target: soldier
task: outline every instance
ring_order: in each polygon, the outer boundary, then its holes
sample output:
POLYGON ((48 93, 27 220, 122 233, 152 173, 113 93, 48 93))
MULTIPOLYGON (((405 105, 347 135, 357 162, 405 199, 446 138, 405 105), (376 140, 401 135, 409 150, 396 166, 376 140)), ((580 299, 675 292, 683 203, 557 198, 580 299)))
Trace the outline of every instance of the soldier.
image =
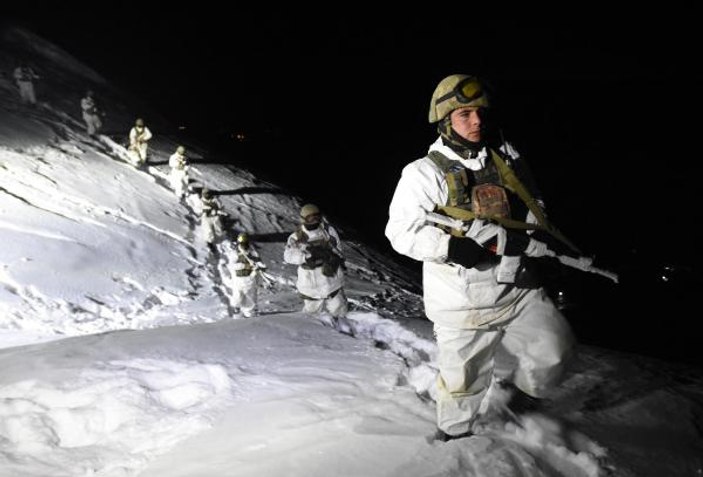
POLYGON ((344 260, 341 248, 341 244, 337 231, 324 218, 316 205, 308 204, 302 207, 300 213, 301 225, 288 238, 284 251, 284 262, 298 266, 297 289, 304 302, 303 311, 319 316, 325 308, 332 317, 333 324, 339 331, 353 335, 353 329, 346 316, 348 307, 343 288, 344 280, 344 260))
POLYGON ((169 157, 169 165, 171 169, 169 176, 169 183, 179 198, 183 198, 187 190, 189 181, 188 174, 189 165, 188 166, 185 154, 185 146, 179 145, 174 153, 169 157))
POLYGON ((436 123, 439 136, 430 147, 427 155, 408 164, 403 170, 390 205, 385 234, 397 252, 423 262, 423 288, 425 312, 433 324, 438 347, 437 416, 437 439, 443 441, 469 436, 480 430, 480 410, 492 380, 511 393, 514 405, 546 396, 560 381, 574 348, 574 341, 569 325, 543 290, 527 272, 524 256, 539 256, 545 252, 525 231, 532 223, 545 221, 541 205, 523 160, 514 148, 498 135, 492 135, 485 120, 490 104, 484 86, 474 75, 450 75, 438 84, 431 100, 429 123, 436 123), (466 229, 447 229, 431 219, 437 211, 467 221, 466 229), (511 363, 505 375, 493 376, 496 360, 511 363))
POLYGON ((102 119, 101 121, 102 112, 98 109, 94 98, 94 94, 92 90, 88 90, 85 97, 81 101, 81 106, 83 118, 85 122, 89 136, 95 136, 102 127, 102 119))
POLYGON ((260 275, 266 269, 266 265, 262 262, 258 253, 250 242, 250 238, 246 231, 238 234, 235 244, 229 255, 229 262, 227 266, 229 277, 228 284, 232 292, 229 298, 235 317, 242 315, 246 318, 257 316, 257 300, 260 275))
POLYGON ((145 164, 147 160, 148 148, 148 142, 152 137, 151 131, 146 127, 143 119, 139 118, 135 122, 134 126, 130 131, 129 137, 130 143, 129 148, 128 148, 134 164, 139 167, 145 164))
POLYGON ((22 63, 15 69, 13 74, 19 90, 21 98, 23 102, 32 105, 36 105, 36 100, 33 80, 41 78, 34 72, 34 70, 24 63, 22 63))
POLYGON ((221 237, 223 230, 221 216, 225 215, 219 202, 212 194, 209 189, 203 187, 201 194, 201 230, 205 241, 212 250, 217 240, 221 237))

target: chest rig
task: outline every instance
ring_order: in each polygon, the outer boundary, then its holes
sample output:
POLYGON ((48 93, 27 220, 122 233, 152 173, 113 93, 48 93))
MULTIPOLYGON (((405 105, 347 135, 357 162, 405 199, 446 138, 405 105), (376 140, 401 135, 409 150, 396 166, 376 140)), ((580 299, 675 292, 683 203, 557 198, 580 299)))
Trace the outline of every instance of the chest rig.
MULTIPOLYGON (((503 219, 509 219, 513 216, 526 217, 527 208, 518 197, 505 187, 499 170, 494 161, 488 160, 484 168, 475 171, 467 168, 459 161, 450 159, 437 151, 430 151, 429 158, 443 171, 448 187, 448 197, 445 206, 460 209, 477 217, 495 217, 503 219)), ((461 235, 461 231, 447 228, 446 231, 455 235, 461 235)), ((439 207, 439 211, 448 215, 439 207)))
POLYGON ((335 251, 337 244, 337 240, 328 231, 323 221, 320 227, 322 232, 321 237, 311 240, 309 236, 301 225, 297 230, 296 235, 298 242, 305 244, 310 256, 301 266, 304 269, 312 270, 322 266, 322 274, 329 277, 335 276, 339 268, 343 262, 342 258, 335 251))
POLYGON ((244 268, 235 271, 235 275, 242 277, 251 275, 254 270, 254 264, 252 258, 250 258, 248 251, 241 249, 238 245, 237 250, 237 262, 243 264, 244 264, 244 268))
MULTIPOLYGON (((448 187, 448 195, 447 204, 436 206, 434 211, 466 222, 479 218, 497 223, 507 228, 523 230, 543 230, 575 251, 581 251, 547 220, 541 207, 499 153, 492 149, 488 149, 489 157, 484 168, 479 171, 470 171, 459 161, 450 159, 438 151, 431 151, 428 156, 444 174, 448 187), (497 206, 485 208, 477 204, 485 198, 488 203, 503 202, 509 206, 506 208, 497 206), (528 223, 524 221, 528 210, 534 215, 538 223, 528 223), (497 196, 504 194, 505 198, 497 196)), ((454 229, 444 229, 450 234, 462 236, 464 232, 454 229)))

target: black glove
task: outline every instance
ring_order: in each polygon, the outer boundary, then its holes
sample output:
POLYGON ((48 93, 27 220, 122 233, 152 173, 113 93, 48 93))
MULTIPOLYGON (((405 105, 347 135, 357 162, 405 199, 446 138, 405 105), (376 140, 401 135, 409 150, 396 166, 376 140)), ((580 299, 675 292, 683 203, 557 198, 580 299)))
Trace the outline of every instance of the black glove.
POLYGON ((506 229, 507 233, 506 242, 503 255, 508 256, 518 256, 524 253, 529 243, 530 238, 525 232, 506 229))
POLYGON ((310 254, 310 260, 324 261, 328 256, 329 252, 325 247, 319 246, 309 246, 307 250, 310 254))
POLYGON ((448 254, 447 261, 469 268, 473 268, 476 264, 486 259, 490 256, 489 252, 472 239, 459 237, 455 236, 451 236, 449 240, 448 254))

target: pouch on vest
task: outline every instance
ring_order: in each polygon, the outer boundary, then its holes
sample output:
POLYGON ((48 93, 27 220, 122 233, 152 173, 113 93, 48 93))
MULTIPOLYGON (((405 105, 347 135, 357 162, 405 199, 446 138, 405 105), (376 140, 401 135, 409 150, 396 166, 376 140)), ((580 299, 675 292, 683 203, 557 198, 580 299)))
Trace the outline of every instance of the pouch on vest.
POLYGON ((322 270, 323 275, 330 277, 334 277, 337 273, 342 261, 335 253, 331 253, 329 257, 323 265, 322 270))
POLYGON ((309 256, 306 261, 302 264, 302 268, 307 269, 312 269, 317 268, 323 266, 326 261, 327 257, 330 253, 326 244, 322 244, 315 242, 317 243, 310 243, 306 249, 309 254, 309 256))
POLYGON ((477 216, 488 217, 510 218, 510 209, 507 195, 504 188, 494 184, 487 183, 477 185, 472 188, 471 195, 471 202, 472 210, 477 216))

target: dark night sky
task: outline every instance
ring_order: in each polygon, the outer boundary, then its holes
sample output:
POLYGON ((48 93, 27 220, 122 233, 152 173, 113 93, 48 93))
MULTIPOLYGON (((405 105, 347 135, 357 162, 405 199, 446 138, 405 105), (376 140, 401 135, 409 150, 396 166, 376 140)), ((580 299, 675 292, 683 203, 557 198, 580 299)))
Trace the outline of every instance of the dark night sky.
MULTIPOLYGON (((390 251, 383 236, 387 207, 403 165, 423 155, 436 135, 426 119, 430 96, 438 80, 451 73, 477 73, 489 79, 494 89, 495 115, 509 140, 515 143, 532 166, 555 223, 586 250, 641 275, 649 273, 648 265, 673 264, 695 276, 700 269, 700 254, 692 252, 703 236, 691 229, 700 216, 694 195, 699 148, 703 77, 697 70, 701 44, 692 12, 637 11, 618 17, 604 11, 550 10, 544 15, 489 15, 451 10, 408 15, 372 12, 345 12, 335 15, 325 11, 225 12, 204 2, 181 9, 133 3, 107 10, 99 3, 81 8, 27 1, 6 19, 18 22, 62 47, 115 83, 147 101, 177 124, 183 124, 213 145, 230 131, 245 131, 252 140, 246 144, 223 144, 236 163, 312 202, 319 202, 328 214, 358 229, 366 239, 390 251)), ((687 276, 678 290, 662 292, 651 283, 653 293, 670 293, 655 312, 671 311, 664 302, 679 299, 694 282, 687 276)), ((691 313, 687 302, 671 313, 691 313)))

